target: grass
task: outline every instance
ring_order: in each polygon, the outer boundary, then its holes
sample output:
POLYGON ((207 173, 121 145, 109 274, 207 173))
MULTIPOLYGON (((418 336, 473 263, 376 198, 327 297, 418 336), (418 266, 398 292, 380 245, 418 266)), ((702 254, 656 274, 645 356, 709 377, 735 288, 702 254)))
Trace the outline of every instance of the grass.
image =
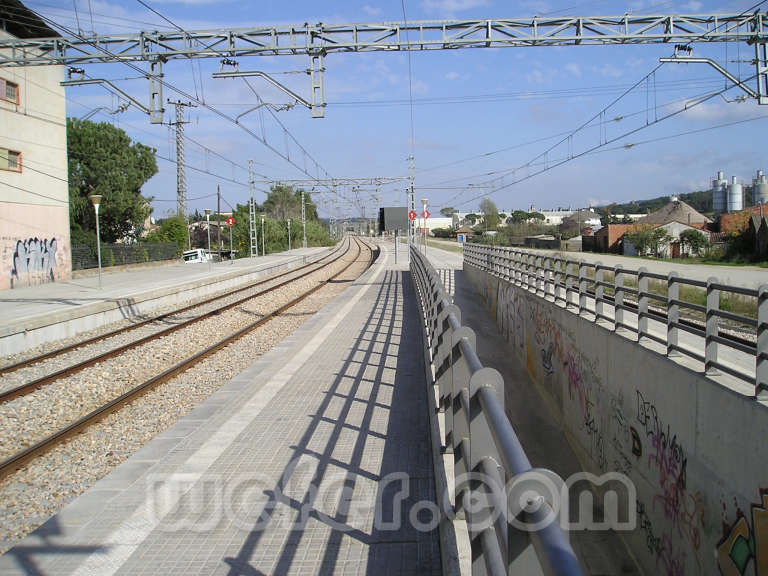
POLYGON ((439 242, 428 240, 427 243, 427 247, 432 247, 451 252, 459 253, 463 253, 463 247, 457 243, 453 244, 450 244, 446 242, 439 242))

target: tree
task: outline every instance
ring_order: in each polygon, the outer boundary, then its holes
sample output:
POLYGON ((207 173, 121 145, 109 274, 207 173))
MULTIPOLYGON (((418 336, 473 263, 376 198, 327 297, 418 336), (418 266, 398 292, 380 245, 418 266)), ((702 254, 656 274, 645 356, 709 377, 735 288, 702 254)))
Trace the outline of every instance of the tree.
POLYGON ((264 210, 272 217, 276 219, 283 220, 290 217, 295 217, 297 208, 300 216, 300 200, 298 201, 291 186, 279 185, 274 185, 271 188, 266 200, 263 205, 264 210))
POLYGON ((499 216, 497 208, 494 202, 487 198, 484 198, 480 203, 480 211, 482 212, 486 227, 487 230, 494 230, 497 228, 499 221, 499 216))
POLYGON ((524 211, 520 210, 514 210, 508 219, 514 224, 526 222, 528 218, 528 213, 524 211))
POLYGON ((545 221, 546 217, 542 214, 536 211, 528 213, 528 219, 531 220, 545 221))
POLYGON ((446 217, 450 217, 455 213, 458 211, 455 208, 446 206, 446 207, 441 208, 439 211, 442 216, 446 217))
POLYGON ((465 220, 469 222, 473 225, 476 223, 479 218, 480 217, 476 214, 474 213, 470 213, 465 216, 465 220))
POLYGON ((683 254, 687 245, 691 254, 697 255, 709 244, 706 236, 699 231, 692 229, 681 231, 679 238, 683 254))
POLYGON ((631 232, 627 232, 623 237, 631 242, 639 255, 643 255, 648 252, 658 257, 663 250, 663 248, 669 244, 671 237, 664 228, 660 227, 654 228, 644 227, 631 232))
POLYGON ((146 242, 175 242, 178 246, 180 252, 186 249, 188 241, 187 236, 187 225, 183 218, 176 216, 164 219, 159 222, 160 228, 150 233, 146 238, 146 242))
POLYGON ((148 201, 141 196, 141 187, 158 171, 154 149, 137 142, 132 142, 125 132, 108 123, 96 123, 67 118, 67 126, 70 214, 70 226, 74 234, 95 232, 95 213, 88 198, 89 194, 99 194, 103 197, 100 209, 100 232, 103 242, 113 242, 125 238, 137 238, 141 233, 144 221, 151 211, 148 201))

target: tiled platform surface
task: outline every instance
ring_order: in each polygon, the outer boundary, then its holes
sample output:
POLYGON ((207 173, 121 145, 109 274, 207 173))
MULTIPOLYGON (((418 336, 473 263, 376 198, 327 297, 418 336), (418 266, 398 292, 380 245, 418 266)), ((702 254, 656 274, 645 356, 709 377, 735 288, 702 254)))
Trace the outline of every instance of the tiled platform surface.
POLYGON ((386 247, 377 263, 325 309, 182 420, 158 437, 20 544, 0 557, 0 574, 231 574, 435 574, 441 571, 437 529, 431 529, 429 508, 434 499, 422 348, 415 298, 404 262, 396 266, 386 247))

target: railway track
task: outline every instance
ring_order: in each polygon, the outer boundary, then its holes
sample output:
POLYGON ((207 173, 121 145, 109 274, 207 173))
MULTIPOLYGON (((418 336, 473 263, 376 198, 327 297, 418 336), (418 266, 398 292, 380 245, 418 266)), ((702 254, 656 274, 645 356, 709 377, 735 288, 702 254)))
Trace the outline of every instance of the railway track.
MULTIPOLYGON (((153 389, 195 365, 259 327, 294 307, 329 283, 336 281, 352 266, 357 263, 363 250, 371 252, 366 267, 374 261, 375 250, 360 239, 348 239, 346 252, 324 265, 330 266, 341 260, 342 268, 320 281, 313 281, 296 296, 281 304, 269 312, 264 314, 202 349, 193 353, 169 367, 103 403, 86 414, 69 422, 42 438, 10 455, 0 463, 0 480, 22 468, 28 462, 70 438, 153 389), (344 257, 353 250, 353 245, 356 251, 356 255, 347 262, 343 261, 344 257)), ((281 288, 318 273, 317 268, 291 280, 280 283, 281 288)))
POLYGON ((54 361, 74 351, 88 352, 85 348, 96 345, 114 337, 137 331, 152 324, 172 324, 136 339, 70 364, 62 368, 54 367, 53 371, 18 385, 0 391, 0 405, 32 392, 63 377, 72 375, 84 369, 162 336, 167 335, 242 304, 253 298, 272 292, 314 271, 314 267, 326 260, 331 263, 344 256, 350 248, 348 243, 346 247, 341 246, 319 259, 301 266, 191 304, 175 310, 77 342, 37 356, 0 368, 0 376, 4 376, 37 366, 43 362, 54 361), (204 309, 217 302, 221 303, 187 319, 179 318, 175 324, 173 318, 198 309, 204 309), (254 293, 250 292, 281 279, 287 279, 254 293), (239 294, 246 294, 233 300, 228 300, 239 294), (300 271, 306 271, 297 276, 300 271))

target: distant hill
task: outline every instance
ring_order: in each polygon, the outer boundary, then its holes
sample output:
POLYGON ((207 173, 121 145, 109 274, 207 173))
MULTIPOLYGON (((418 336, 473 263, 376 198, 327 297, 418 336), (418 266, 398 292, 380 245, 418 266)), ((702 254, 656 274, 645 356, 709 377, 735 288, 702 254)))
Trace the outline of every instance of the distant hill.
MULTIPOLYGON (((661 196, 654 198, 645 200, 633 201, 627 203, 599 206, 600 212, 609 209, 612 214, 638 213, 651 213, 661 208, 672 200, 670 196, 661 196)), ((685 202, 702 214, 709 214, 713 213, 712 192, 710 190, 678 194, 679 199, 685 202)), ((752 190, 751 186, 745 186, 745 206, 751 205, 752 190)))

